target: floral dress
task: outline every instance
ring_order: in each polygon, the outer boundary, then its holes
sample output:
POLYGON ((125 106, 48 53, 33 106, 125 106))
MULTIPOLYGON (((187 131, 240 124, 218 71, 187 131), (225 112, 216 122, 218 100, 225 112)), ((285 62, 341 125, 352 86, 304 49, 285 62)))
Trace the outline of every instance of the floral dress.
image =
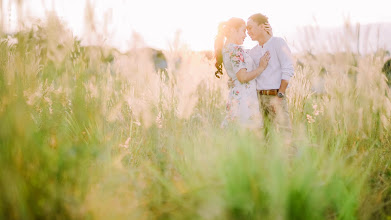
POLYGON ((256 67, 252 59, 243 48, 242 46, 231 44, 226 44, 222 50, 223 56, 223 63, 227 73, 232 80, 234 84, 233 88, 230 88, 226 107, 226 116, 222 123, 222 127, 225 127, 229 124, 235 122, 247 128, 258 128, 263 126, 263 121, 259 109, 259 105, 257 96, 255 79, 252 80, 246 83, 240 83, 236 75, 239 70, 243 68, 247 69, 247 72, 254 70, 256 67))

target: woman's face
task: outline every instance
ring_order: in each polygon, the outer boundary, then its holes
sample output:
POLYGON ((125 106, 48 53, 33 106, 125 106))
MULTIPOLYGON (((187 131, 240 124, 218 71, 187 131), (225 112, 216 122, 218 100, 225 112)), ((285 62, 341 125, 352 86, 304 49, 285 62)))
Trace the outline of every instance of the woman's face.
POLYGON ((243 25, 238 29, 232 28, 230 34, 231 41, 235 43, 235 44, 242 45, 246 36, 246 27, 247 26, 243 25))

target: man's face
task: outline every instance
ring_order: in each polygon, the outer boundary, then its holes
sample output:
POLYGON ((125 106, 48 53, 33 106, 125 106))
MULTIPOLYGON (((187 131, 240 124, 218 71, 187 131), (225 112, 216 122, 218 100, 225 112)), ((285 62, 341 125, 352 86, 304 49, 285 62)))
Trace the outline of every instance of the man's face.
POLYGON ((251 19, 248 19, 247 24, 247 32, 251 39, 253 40, 257 40, 260 36, 264 28, 263 29, 262 25, 258 25, 256 22, 251 19))

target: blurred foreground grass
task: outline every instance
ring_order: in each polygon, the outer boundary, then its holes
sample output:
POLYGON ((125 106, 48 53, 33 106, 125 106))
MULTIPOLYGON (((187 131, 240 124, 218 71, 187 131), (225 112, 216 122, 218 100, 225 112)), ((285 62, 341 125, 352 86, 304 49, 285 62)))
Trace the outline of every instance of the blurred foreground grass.
POLYGON ((224 116, 226 93, 226 78, 219 80, 214 77, 214 64, 203 54, 190 51, 177 44, 165 53, 168 67, 165 73, 155 70, 148 51, 135 48, 131 53, 124 54, 102 47, 84 47, 53 18, 49 23, 34 29, 18 32, 15 36, 17 43, 4 37, 0 45, 0 219, 318 219, 391 219, 391 169, 390 135, 391 104, 385 76, 380 71, 387 55, 381 52, 360 56, 349 51, 338 54, 297 54, 295 58, 301 61, 291 82, 288 98, 293 124, 293 141, 296 151, 290 156, 279 134, 272 131, 266 136, 236 128, 220 129, 219 125, 224 116), (313 88, 320 85, 320 92, 313 93, 313 88))

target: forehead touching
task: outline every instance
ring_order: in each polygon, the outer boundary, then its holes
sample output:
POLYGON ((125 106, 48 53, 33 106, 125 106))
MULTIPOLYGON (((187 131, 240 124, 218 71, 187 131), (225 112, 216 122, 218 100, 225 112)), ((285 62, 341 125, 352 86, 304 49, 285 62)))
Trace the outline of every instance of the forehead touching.
POLYGON ((244 23, 239 26, 235 27, 230 27, 230 30, 233 31, 237 32, 238 31, 246 30, 246 24, 244 23))
POLYGON ((241 26, 240 27, 238 30, 241 31, 245 31, 246 29, 246 25, 244 24, 241 26))

